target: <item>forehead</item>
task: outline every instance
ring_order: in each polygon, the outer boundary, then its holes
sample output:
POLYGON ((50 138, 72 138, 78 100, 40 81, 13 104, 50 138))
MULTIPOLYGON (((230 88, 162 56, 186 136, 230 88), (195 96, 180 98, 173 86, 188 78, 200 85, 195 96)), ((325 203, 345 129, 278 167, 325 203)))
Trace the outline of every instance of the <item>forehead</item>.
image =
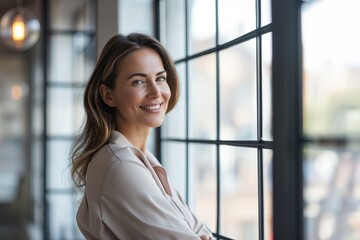
POLYGON ((146 73, 158 72, 164 70, 164 67, 163 62, 159 54, 154 50, 150 48, 141 48, 139 49, 134 51, 130 53, 126 56, 119 62, 118 69, 118 73, 121 74, 125 74, 137 72, 146 73))

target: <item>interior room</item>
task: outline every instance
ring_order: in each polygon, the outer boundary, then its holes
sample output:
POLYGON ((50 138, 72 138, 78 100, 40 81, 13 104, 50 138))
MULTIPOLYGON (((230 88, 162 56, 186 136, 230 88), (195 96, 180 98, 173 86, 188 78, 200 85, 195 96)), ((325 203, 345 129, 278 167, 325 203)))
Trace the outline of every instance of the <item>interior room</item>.
POLYGON ((360 1, 354 0, 150 0, 0 0, 0 240, 85 240, 76 223, 76 214, 84 191, 75 187, 70 174, 71 162, 70 154, 72 143, 84 120, 83 96, 85 87, 95 67, 101 51, 107 41, 115 34, 143 33, 155 37, 165 46, 176 66, 180 80, 180 98, 175 108, 167 114, 161 127, 152 129, 148 148, 164 166, 172 183, 196 216, 209 227, 215 239, 278 240, 360 240, 360 31, 356 24, 360 21, 360 1))

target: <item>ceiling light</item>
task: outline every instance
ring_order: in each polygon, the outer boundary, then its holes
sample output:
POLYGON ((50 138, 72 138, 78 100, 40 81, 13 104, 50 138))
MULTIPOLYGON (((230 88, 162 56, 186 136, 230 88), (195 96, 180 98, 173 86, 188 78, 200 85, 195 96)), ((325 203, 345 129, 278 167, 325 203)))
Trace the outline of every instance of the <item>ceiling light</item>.
POLYGON ((40 23, 33 15, 30 11, 22 7, 17 6, 17 7, 9 10, 3 15, 0 21, 0 35, 5 45, 13 49, 20 50, 26 50, 30 48, 38 41, 40 34, 40 23))

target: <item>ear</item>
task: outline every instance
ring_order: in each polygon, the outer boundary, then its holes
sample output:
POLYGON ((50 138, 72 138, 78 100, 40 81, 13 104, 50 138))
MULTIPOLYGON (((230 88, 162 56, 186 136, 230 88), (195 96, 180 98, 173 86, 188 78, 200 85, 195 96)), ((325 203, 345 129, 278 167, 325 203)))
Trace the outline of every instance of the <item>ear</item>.
POLYGON ((105 84, 101 84, 99 88, 99 92, 104 102, 110 107, 115 107, 115 104, 112 96, 112 92, 105 84))

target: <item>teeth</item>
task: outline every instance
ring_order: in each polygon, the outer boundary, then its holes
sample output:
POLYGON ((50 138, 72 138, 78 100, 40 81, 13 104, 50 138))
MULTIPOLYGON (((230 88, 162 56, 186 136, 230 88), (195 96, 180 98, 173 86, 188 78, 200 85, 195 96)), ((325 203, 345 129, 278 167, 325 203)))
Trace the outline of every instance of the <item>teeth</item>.
POLYGON ((160 109, 160 103, 159 105, 151 106, 142 106, 143 109, 150 110, 156 110, 160 109))

